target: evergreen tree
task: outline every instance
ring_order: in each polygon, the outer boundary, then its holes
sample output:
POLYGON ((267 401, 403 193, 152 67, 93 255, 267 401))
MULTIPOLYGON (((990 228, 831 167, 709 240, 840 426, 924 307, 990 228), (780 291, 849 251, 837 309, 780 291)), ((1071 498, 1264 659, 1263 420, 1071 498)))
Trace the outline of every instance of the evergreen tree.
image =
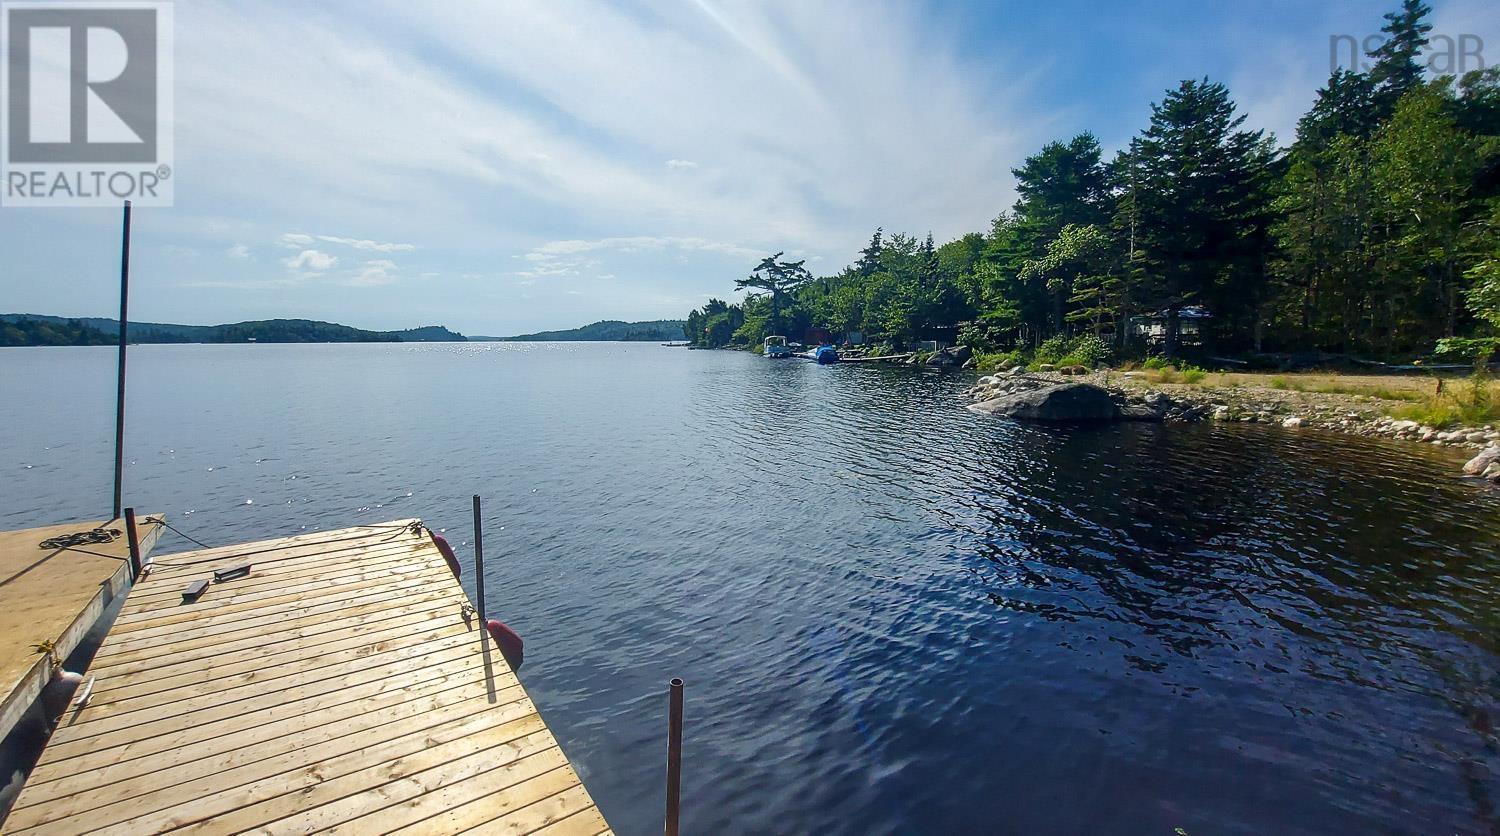
POLYGON ((786 296, 811 280, 811 274, 804 268, 805 260, 793 262, 781 260, 782 252, 778 252, 763 259, 747 278, 736 280, 736 289, 757 289, 765 291, 770 298, 771 308, 769 323, 771 330, 779 334, 782 326, 781 310, 786 296))
POLYGON ((857 264, 857 269, 860 275, 867 277, 873 274, 880 269, 880 260, 883 247, 882 239, 883 229, 878 226, 872 237, 870 243, 861 252, 861 256, 857 264))
POLYGON ((1166 314, 1166 354, 1175 355, 1180 337, 1180 311, 1186 305, 1219 297, 1246 297, 1243 284, 1261 275, 1247 244, 1264 209, 1266 174, 1273 152, 1262 132, 1240 130, 1245 117, 1236 114, 1226 86, 1205 81, 1186 80, 1153 107, 1150 127, 1141 135, 1137 153, 1140 159, 1139 190, 1136 199, 1140 220, 1138 244, 1153 282, 1146 299, 1166 314))
POLYGON ((1424 71, 1420 58, 1432 26, 1425 20, 1432 10, 1421 0, 1402 0, 1401 10, 1384 15, 1386 22, 1381 31, 1386 34, 1386 40, 1368 55, 1374 59, 1370 74, 1377 114, 1384 118, 1394 113, 1397 102, 1408 92, 1422 84, 1424 71))

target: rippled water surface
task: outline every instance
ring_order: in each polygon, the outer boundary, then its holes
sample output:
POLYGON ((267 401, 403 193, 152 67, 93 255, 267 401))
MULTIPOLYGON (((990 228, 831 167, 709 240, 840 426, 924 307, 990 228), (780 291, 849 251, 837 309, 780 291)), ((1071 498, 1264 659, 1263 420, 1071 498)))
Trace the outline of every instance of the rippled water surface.
MULTIPOLYGON (((525 682, 607 816, 622 834, 660 832, 667 678, 688 680, 684 832, 1277 832, 1486 832, 1499 826, 1500 496, 1454 477, 1454 452, 1269 428, 1120 426, 1062 431, 974 415, 961 408, 966 377, 623 344, 145 346, 132 349, 126 504, 160 512, 212 545, 416 516, 468 546, 470 493, 486 497, 489 608, 526 637, 525 682)), ((107 515, 111 486, 113 354, 108 348, 0 349, 0 528, 107 515)), ((188 547, 173 535, 160 550, 188 547)))

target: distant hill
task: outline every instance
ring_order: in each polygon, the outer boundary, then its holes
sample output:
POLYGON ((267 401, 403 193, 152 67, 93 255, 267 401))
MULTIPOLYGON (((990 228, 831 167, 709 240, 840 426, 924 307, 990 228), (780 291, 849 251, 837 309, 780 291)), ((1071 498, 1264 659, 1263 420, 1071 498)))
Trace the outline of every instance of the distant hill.
POLYGON ((404 342, 446 342, 467 341, 467 337, 462 334, 450 330, 443 326, 434 325, 391 332, 404 342))
MULTIPOLYGON (((300 319, 274 319, 205 326, 130 321, 129 338, 132 344, 177 343, 249 343, 409 342, 466 341, 464 336, 440 326, 431 326, 392 332, 369 331, 329 322, 300 319)), ((0 345, 87 345, 108 344, 118 339, 119 325, 117 320, 97 317, 71 318, 30 314, 0 314, 0 345)))
POLYGON ((639 322, 629 322, 606 320, 573 329, 541 332, 507 337, 495 337, 475 336, 468 339, 475 341, 524 341, 533 342, 556 341, 651 341, 658 342, 684 340, 684 320, 663 320, 639 322))

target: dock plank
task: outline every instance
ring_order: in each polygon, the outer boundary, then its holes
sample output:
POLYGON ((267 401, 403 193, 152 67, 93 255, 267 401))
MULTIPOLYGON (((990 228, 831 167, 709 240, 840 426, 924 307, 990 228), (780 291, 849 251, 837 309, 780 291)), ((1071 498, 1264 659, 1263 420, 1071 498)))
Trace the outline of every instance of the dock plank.
POLYGON ((143 833, 185 828, 201 833, 427 830, 443 824, 524 833, 548 826, 559 832, 598 833, 608 828, 524 689, 473 615, 464 610, 468 600, 425 531, 397 522, 161 557, 132 594, 98 656, 95 698, 59 726, 5 824, 6 833, 143 833), (199 601, 183 604, 179 591, 188 581, 245 561, 255 567, 249 577, 210 586, 199 601))

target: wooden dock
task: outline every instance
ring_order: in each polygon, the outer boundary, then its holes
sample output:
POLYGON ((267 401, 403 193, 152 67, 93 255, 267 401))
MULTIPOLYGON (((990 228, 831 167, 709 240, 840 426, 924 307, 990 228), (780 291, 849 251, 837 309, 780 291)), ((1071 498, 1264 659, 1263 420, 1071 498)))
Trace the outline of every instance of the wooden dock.
MULTIPOLYGON (((130 587, 131 573, 123 520, 78 522, 31 529, 0 532, 0 681, 5 689, 0 708, 0 736, 7 735, 38 696, 52 674, 51 656, 37 651, 36 645, 51 641, 57 659, 65 659, 96 624, 107 607, 130 587), (105 532, 96 538, 108 542, 83 542, 73 546, 56 545, 57 539, 97 531, 105 532)), ((137 518, 140 549, 148 554, 162 532, 159 516, 137 518)))
POLYGON ((409 520, 160 557, 133 591, 89 672, 97 678, 91 703, 62 720, 4 825, 7 833, 155 833, 180 828, 201 833, 417 833, 600 834, 609 828, 508 664, 496 649, 428 534, 409 520), (196 602, 186 603, 181 592, 192 582, 249 562, 251 575, 210 585, 196 602))

